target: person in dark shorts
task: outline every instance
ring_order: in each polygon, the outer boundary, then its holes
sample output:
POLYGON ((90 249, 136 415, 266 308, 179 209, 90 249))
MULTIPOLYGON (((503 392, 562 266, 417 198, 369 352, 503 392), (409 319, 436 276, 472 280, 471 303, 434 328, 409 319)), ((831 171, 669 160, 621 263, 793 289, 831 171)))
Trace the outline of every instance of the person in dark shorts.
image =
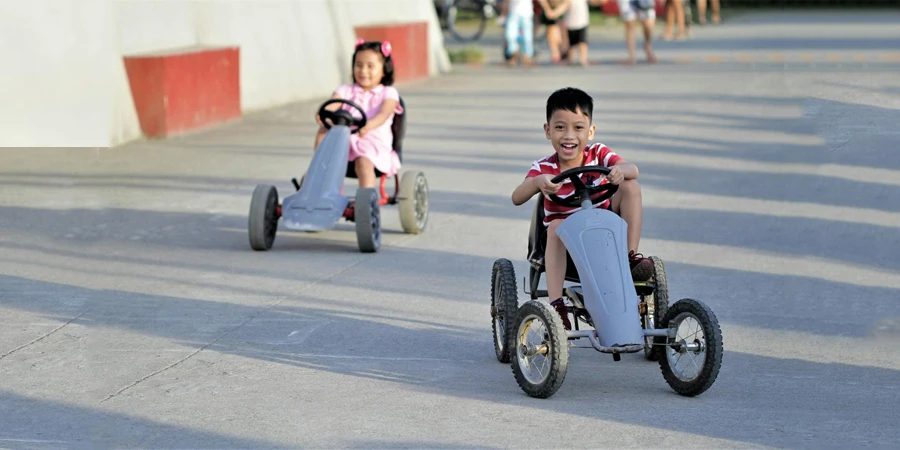
POLYGON ((570 63, 574 63, 574 55, 576 48, 579 53, 579 61, 581 65, 586 67, 588 64, 587 56, 588 50, 587 35, 590 24, 590 20, 589 3, 597 5, 606 2, 602 0, 569 0, 569 7, 566 13, 566 24, 569 44, 567 53, 570 63))

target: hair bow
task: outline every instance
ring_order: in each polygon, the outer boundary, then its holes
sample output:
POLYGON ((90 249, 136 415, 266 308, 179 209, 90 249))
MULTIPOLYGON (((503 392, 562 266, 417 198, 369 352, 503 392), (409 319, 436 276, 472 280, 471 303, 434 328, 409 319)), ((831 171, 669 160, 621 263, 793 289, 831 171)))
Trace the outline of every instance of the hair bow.
MULTIPOLYGON (((392 47, 389 41, 383 41, 381 45, 381 52, 385 57, 389 57, 392 52, 392 47)), ((357 48, 366 42, 364 38, 359 38, 356 43, 355 47, 357 48)))

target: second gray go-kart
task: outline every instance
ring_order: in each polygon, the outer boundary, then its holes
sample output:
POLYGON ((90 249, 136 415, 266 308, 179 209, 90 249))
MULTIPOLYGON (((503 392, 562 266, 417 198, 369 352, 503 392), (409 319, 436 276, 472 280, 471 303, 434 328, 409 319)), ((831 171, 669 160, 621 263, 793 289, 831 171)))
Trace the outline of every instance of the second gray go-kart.
POLYGON ((539 193, 532 221, 528 247, 530 300, 520 307, 518 303, 515 271, 509 259, 498 259, 492 266, 492 313, 495 354, 500 362, 510 363, 517 383, 530 397, 549 398, 561 387, 566 375, 570 348, 590 348, 613 356, 614 361, 619 361, 623 353, 644 352, 647 359, 658 360, 664 379, 674 391, 685 396, 696 396, 710 388, 718 375, 723 355, 722 335, 716 316, 709 307, 699 300, 684 298, 669 306, 665 269, 661 259, 653 256, 654 274, 648 282, 634 282, 627 256, 627 223, 615 213, 592 206, 610 198, 619 187, 610 183, 590 187, 582 181, 581 174, 592 172, 599 176, 607 176, 610 169, 600 166, 584 166, 565 171, 552 179, 555 184, 567 179, 576 187, 569 197, 547 196, 556 204, 581 208, 566 218, 557 228, 557 233, 567 250, 566 282, 581 284, 565 287, 564 294, 573 329, 567 331, 558 312, 539 298, 548 296, 547 290, 537 290, 543 272, 546 229, 544 225, 543 195, 539 193), (580 330, 579 321, 589 327, 580 330))
MULTIPOLYGON (((297 191, 279 201, 277 189, 270 185, 257 185, 252 196, 249 214, 248 232, 251 248, 260 251, 272 249, 279 219, 283 219, 284 226, 291 230, 314 232, 332 229, 341 218, 355 222, 358 246, 361 252, 378 252, 381 242, 381 223, 380 206, 398 203, 402 229, 407 233, 416 234, 424 231, 427 223, 429 202, 428 184, 423 173, 419 171, 405 171, 401 179, 394 175, 394 195, 389 196, 385 189, 387 176, 376 169, 376 176, 380 181, 380 188, 359 188, 353 200, 343 195, 344 179, 356 177, 354 164, 348 161, 350 137, 366 124, 367 119, 361 107, 350 101, 342 99, 331 99, 322 104, 318 113, 328 131, 313 156, 308 170, 299 183, 295 178, 291 180, 297 191), (338 102, 356 109, 361 115, 357 118, 345 109, 330 111, 326 106, 338 102)), ((400 99, 404 114, 396 115, 392 124, 393 150, 402 161, 401 147, 405 131, 405 103, 400 99)))

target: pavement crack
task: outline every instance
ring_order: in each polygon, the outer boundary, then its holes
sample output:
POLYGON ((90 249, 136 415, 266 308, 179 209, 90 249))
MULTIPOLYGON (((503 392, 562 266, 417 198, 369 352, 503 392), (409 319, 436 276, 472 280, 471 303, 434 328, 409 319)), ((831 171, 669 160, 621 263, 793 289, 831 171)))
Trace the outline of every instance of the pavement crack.
POLYGON ((123 387, 117 391, 109 395, 99 402, 103 403, 136 386, 142 382, 168 370, 180 364, 213 345, 229 335, 240 329, 257 318, 279 305, 289 298, 293 297, 312 287, 327 281, 342 274, 365 261, 365 258, 361 258, 354 263, 326 277, 308 284, 288 295, 284 296, 258 313, 253 315, 243 322, 232 329, 224 333, 217 338, 184 357, 133 382, 123 387))
POLYGON ((20 350, 33 344, 37 343, 46 338, 50 336, 71 323, 80 318, 88 311, 86 311, 71 319, 49 332, 35 339, 12 350, 4 354, 0 355, 0 360, 20 350))

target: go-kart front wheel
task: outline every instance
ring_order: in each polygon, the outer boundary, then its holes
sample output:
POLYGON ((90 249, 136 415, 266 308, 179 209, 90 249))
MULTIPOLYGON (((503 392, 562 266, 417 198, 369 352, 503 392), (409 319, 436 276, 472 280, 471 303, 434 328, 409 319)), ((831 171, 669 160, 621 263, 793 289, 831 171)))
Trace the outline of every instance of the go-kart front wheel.
POLYGON ((495 352, 498 361, 502 363, 510 363, 510 355, 514 353, 513 344, 515 331, 514 324, 518 307, 517 291, 515 273, 512 262, 504 258, 495 261, 492 269, 491 296, 491 309, 493 336, 495 352))
MULTIPOLYGON (((658 328, 666 314, 668 307, 668 299, 667 278, 663 261, 659 258, 655 256, 648 257, 653 263, 653 280, 655 287, 652 293, 644 297, 647 308, 646 312, 642 317, 642 328, 647 329, 653 329, 658 328)), ((662 353, 662 349, 665 344, 665 338, 661 337, 645 336, 645 343, 644 352, 646 358, 651 361, 657 361, 662 353)))
POLYGON ((401 225, 405 233, 412 234, 418 234, 424 231, 427 224, 429 205, 429 196, 428 185, 424 175, 421 171, 404 173, 401 179, 398 202, 401 225))
POLYGON ((532 299, 518 309, 515 320, 513 345, 511 349, 513 359, 511 365, 517 383, 525 393, 532 397, 547 398, 553 395, 561 386, 566 376, 569 353, 568 336, 559 316, 547 303, 532 299))
POLYGON ((356 194, 354 210, 354 220, 356 227, 357 240, 360 251, 366 253, 376 252, 380 249, 381 238, 379 196, 376 190, 372 188, 359 188, 356 194))
POLYGON ((660 328, 676 328, 676 338, 666 338, 665 351, 659 361, 663 376, 672 389, 684 396, 696 396, 706 391, 716 380, 723 359, 723 346, 721 330, 717 318, 710 308, 702 302, 692 299, 681 299, 670 307, 663 319, 660 328))
POLYGON ((274 186, 268 185, 257 185, 252 195, 251 203, 249 213, 248 228, 250 245, 253 250, 260 251, 268 251, 273 245, 277 229, 278 215, 278 195, 277 190, 274 186))

